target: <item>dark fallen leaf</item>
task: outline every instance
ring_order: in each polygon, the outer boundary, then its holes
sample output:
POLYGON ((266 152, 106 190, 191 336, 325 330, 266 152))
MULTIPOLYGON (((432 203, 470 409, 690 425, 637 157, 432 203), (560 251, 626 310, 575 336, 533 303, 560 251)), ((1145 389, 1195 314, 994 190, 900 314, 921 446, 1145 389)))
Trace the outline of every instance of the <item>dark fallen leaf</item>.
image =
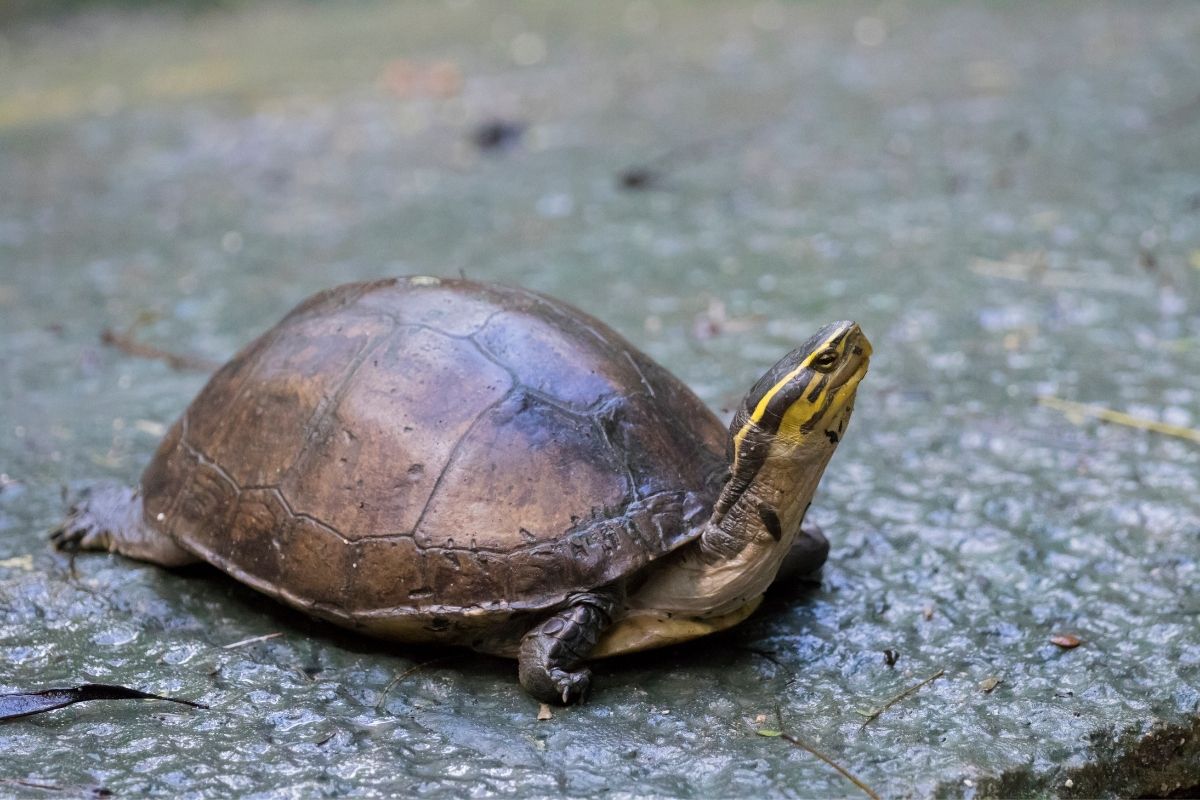
POLYGON ((30 788, 55 792, 62 791, 63 787, 54 784, 42 783, 29 780, 4 778, 6 779, 0 779, 0 784, 16 786, 24 788, 30 788))
POLYGON ((882 651, 884 656, 885 665, 890 668, 894 667, 900 656, 899 652, 893 649, 889 648, 882 651))
POLYGON ((1072 634, 1057 634, 1050 637, 1050 642, 1064 649, 1072 649, 1080 645, 1082 641, 1079 637, 1072 634))
POLYGON ((618 185, 624 190, 637 191, 653 188, 661 182, 661 174, 652 168, 635 166, 626 169, 618 173, 618 185))
POLYGON ((207 706, 196 702, 157 695, 122 686, 101 684, 86 684, 76 687, 50 689, 32 693, 0 694, 0 721, 5 721, 54 710, 79 702, 98 700, 146 699, 169 701, 197 708, 207 708, 207 706))
MULTIPOLYGON (((66 791, 71 793, 67 796, 87 796, 101 798, 113 797, 113 791, 103 786, 90 787, 70 786, 62 786, 25 779, 0 778, 0 785, 7 785, 30 789, 36 789, 42 792, 61 792, 66 791)), ((39 794, 29 796, 43 796, 39 794)), ((30 795, 26 791, 25 795, 30 795)))
POLYGON ((474 144, 482 151, 496 151, 509 148, 517 143, 523 134, 526 126, 521 123, 502 120, 492 120, 478 126, 473 132, 471 138, 474 144))

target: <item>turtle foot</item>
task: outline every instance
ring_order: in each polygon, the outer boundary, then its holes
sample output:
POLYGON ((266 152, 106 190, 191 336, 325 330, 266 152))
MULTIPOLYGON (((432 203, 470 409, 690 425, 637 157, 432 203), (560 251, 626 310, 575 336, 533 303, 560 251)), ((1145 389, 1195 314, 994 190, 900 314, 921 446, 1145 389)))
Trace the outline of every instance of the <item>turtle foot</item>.
POLYGON ((520 682, 529 693, 542 702, 567 705, 585 700, 593 674, 583 663, 605 629, 610 626, 616 596, 611 589, 605 592, 583 593, 571 597, 570 604, 535 627, 522 640, 518 657, 520 682))
POLYGON ((71 505, 64 520, 50 535, 50 541, 57 550, 73 554, 80 551, 93 550, 115 552, 128 557, 168 567, 182 566, 197 561, 196 556, 180 547, 167 535, 144 524, 142 499, 137 491, 128 487, 105 486, 81 493, 71 505))
MULTIPOLYGON (((64 520, 50 533, 50 540, 55 549, 64 552, 73 553, 85 550, 110 550, 113 542, 111 519, 105 520, 111 510, 112 500, 102 501, 96 506, 92 492, 86 490, 71 505, 64 520), (101 509, 101 514, 96 514, 96 509, 101 509)), ((131 494, 130 490, 123 490, 127 493, 131 494)))
POLYGON ((551 668, 546 670, 537 669, 533 670, 525 669, 521 671, 521 682, 524 687, 534 698, 545 703, 567 705, 584 702, 589 691, 592 677, 590 669, 585 668, 574 671, 569 671, 559 668, 551 668))

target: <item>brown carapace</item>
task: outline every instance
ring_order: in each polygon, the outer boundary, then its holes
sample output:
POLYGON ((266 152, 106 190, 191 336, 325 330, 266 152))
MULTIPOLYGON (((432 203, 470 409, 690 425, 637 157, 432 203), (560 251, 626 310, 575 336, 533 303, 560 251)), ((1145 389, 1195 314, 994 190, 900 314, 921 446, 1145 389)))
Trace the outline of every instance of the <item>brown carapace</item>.
POLYGON ((588 691, 586 659, 681 641, 732 625, 752 612, 787 558, 792 572, 819 568, 828 548, 819 531, 801 526, 812 492, 844 429, 871 350, 854 323, 832 324, 780 361, 752 391, 729 432, 688 388, 600 321, 534 292, 460 280, 415 277, 341 286, 308 299, 219 370, 167 434, 136 489, 99 489, 80 499, 52 538, 60 549, 105 549, 170 567, 202 559, 277 600, 347 627, 403 642, 444 642, 520 659, 520 681, 538 699, 572 702, 588 691))

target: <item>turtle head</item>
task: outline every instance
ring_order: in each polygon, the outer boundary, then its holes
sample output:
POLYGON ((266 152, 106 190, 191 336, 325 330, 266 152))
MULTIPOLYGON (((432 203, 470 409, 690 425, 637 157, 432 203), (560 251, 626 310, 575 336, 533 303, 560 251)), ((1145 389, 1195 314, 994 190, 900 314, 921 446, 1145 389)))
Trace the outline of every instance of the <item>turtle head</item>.
POLYGON ((802 473, 814 483, 846 431, 858 385, 866 374, 872 349, 860 327, 855 322, 842 321, 827 325, 769 369, 746 396, 730 426, 729 451, 731 478, 716 506, 719 517, 726 513, 764 470, 802 473))
MULTIPOLYGON (((774 365, 750 390, 731 423, 729 439, 730 476, 696 540, 680 550, 679 558, 663 559, 663 567, 637 591, 639 607, 678 612, 689 623, 684 631, 667 627, 658 633, 672 641, 732 625, 752 612, 796 544, 809 503, 826 466, 846 430, 858 386, 867 371, 872 348, 857 323, 839 322, 826 326, 774 365)), ((802 563, 817 568, 827 553, 801 548, 802 563)))

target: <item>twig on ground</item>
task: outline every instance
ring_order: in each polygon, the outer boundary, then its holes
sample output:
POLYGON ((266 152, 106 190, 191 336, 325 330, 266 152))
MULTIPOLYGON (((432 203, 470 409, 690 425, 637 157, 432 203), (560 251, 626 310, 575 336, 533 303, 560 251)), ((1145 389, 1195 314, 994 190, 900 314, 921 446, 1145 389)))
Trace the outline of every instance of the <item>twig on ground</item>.
POLYGON ((760 729, 756 731, 760 736, 780 738, 805 751, 827 764, 862 791, 873 800, 881 800, 878 794, 847 769, 799 737, 784 730, 784 725, 781 711, 777 706, 775 710, 778 727, 778 730, 760 729))
POLYGON ((1200 443, 1200 430, 1160 422, 1109 409, 1101 406, 1079 403, 1047 395, 1042 395, 1037 398, 1039 404, 1066 414, 1070 420, 1076 421, 1086 417, 1091 417, 1115 424, 1162 434, 1200 443))
POLYGON ((130 356, 164 361, 171 368, 180 371, 199 371, 212 372, 220 365, 210 360, 196 356, 178 354, 138 341, 129 333, 123 333, 105 328, 100 335, 101 343, 114 347, 130 356))
POLYGON ((252 644, 265 641, 283 636, 283 632, 276 632, 249 638, 220 646, 224 649, 229 650, 235 649, 252 644))
POLYGON ((746 651, 763 659, 774 665, 786 675, 785 685, 789 686, 797 680, 797 676, 794 670, 789 667, 776 657, 774 652, 755 648, 747 647, 746 651))
POLYGON ((381 693, 379 698, 375 705, 375 709, 378 710, 382 708, 390 691, 403 680, 424 668, 452 658, 452 656, 445 656, 436 658, 417 664, 394 677, 385 687, 381 693))
POLYGON ((903 691, 890 699, 877 709, 869 714, 861 725, 859 730, 864 729, 891 707, 915 693, 920 689, 945 675, 945 669, 939 669, 937 672, 927 678, 903 691))
POLYGON ((1049 269, 1039 264, 1028 264, 1017 261, 1005 261, 976 257, 969 263, 969 269, 979 276, 1034 283, 1048 288, 1065 289, 1082 289, 1127 294, 1145 295, 1150 289, 1149 284, 1118 275, 1098 274, 1077 270, 1049 269))

